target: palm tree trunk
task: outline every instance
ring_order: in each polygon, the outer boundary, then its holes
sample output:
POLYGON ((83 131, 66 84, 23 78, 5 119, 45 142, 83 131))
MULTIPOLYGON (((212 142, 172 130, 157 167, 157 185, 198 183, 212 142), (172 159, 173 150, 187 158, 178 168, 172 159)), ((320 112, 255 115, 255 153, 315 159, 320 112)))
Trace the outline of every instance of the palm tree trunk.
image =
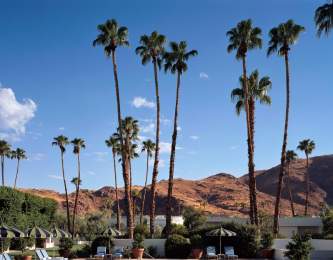
POLYGON ((286 184, 289 196, 290 206, 291 206, 292 216, 295 217, 295 211, 294 207, 293 198, 291 187, 290 180, 290 163, 287 163, 287 170, 288 168, 286 179, 286 184))
POLYGON ((5 184, 4 169, 4 157, 2 154, 1 159, 1 166, 2 180, 2 185, 4 188, 5 184))
MULTIPOLYGON (((133 198, 132 189, 132 171, 131 158, 128 158, 129 165, 130 181, 130 192, 131 196, 130 198, 132 205, 132 218, 134 219, 132 219, 134 227, 135 227, 135 216, 134 207, 135 207, 133 198)), ((129 151, 128 154, 130 153, 129 151)))
POLYGON ((282 187, 283 177, 285 172, 286 150, 287 145, 288 129, 289 114, 290 98, 290 82, 288 53, 286 50, 285 56, 285 60, 286 80, 286 101, 285 118, 284 131, 282 148, 281 157, 281 162, 279 175, 277 191, 276 198, 275 207, 274 218, 273 231, 276 236, 278 233, 278 224, 279 216, 280 204, 282 187))
POLYGON ((20 159, 17 159, 17 166, 15 178, 14 185, 14 187, 12 188, 16 189, 17 181, 19 170, 20 163, 20 159))
POLYGON ((145 182, 144 186, 144 190, 142 196, 141 208, 140 215, 140 225, 144 224, 143 223, 143 216, 145 207, 145 203, 146 191, 148 176, 149 166, 149 152, 147 151, 146 168, 145 182))
POLYGON ((116 195, 117 211, 117 228, 120 232, 120 209, 118 193, 117 177, 116 162, 115 158, 115 154, 113 151, 113 161, 114 171, 115 185, 116 195))
POLYGON ((72 224, 72 235, 74 239, 75 233, 75 220, 77 213, 77 206, 79 194, 80 184, 81 177, 80 179, 80 154, 78 151, 77 155, 77 159, 78 175, 78 182, 76 186, 76 192, 75 197, 74 208, 72 224))
POLYGON ((156 185, 158 173, 159 155, 159 145, 160 123, 160 103, 159 90, 158 83, 157 62, 155 58, 153 63, 154 67, 154 76, 155 82, 156 104, 156 138, 155 142, 156 146, 154 162, 152 178, 151 191, 151 199, 150 220, 150 235, 152 238, 154 234, 155 224, 155 210, 156 204, 155 206, 156 190, 156 185))
POLYGON ((248 97, 247 75, 246 70, 246 59, 244 55, 242 60, 243 66, 243 78, 244 84, 243 82, 244 93, 245 105, 246 119, 247 131, 248 155, 248 159, 249 181, 249 189, 250 211, 250 220, 252 224, 254 224, 258 225, 258 219, 256 215, 255 217, 254 210, 258 206, 254 204, 254 196, 255 198, 254 189, 255 191, 254 186, 253 186, 255 182, 254 171, 253 152, 252 141, 250 122, 249 106, 248 97))
POLYGON ((71 232, 70 218, 69 203, 68 194, 66 181, 64 168, 64 164, 63 151, 61 151, 61 157, 62 173, 64 186, 65 192, 66 205, 67 219, 67 224, 68 232, 72 233, 71 232))
POLYGON ((309 173, 308 170, 309 172, 309 158, 307 153, 306 155, 306 169, 307 167, 306 176, 306 197, 305 206, 304 215, 307 216, 308 214, 309 195, 310 191, 309 173))
POLYGON ((167 202, 166 215, 166 236, 170 235, 171 228, 172 208, 172 198, 173 184, 174 172, 175 156, 176 152, 177 130, 178 120, 179 102, 180 80, 180 72, 177 72, 177 83, 176 96, 176 100, 174 116, 174 122, 172 140, 171 148, 170 161, 169 171, 168 192, 167 202))
POLYGON ((120 140, 122 155, 122 165, 123 175, 125 190, 125 197, 127 213, 127 224, 128 234, 129 238, 133 238, 133 231, 134 229, 132 219, 132 210, 131 199, 129 177, 129 164, 127 155, 124 148, 122 132, 122 124, 121 113, 120 98, 119 87, 117 71, 117 67, 115 55, 115 50, 114 50, 110 53, 112 53, 113 73, 114 73, 115 87, 117 102, 117 108, 118 126, 119 130, 120 140))

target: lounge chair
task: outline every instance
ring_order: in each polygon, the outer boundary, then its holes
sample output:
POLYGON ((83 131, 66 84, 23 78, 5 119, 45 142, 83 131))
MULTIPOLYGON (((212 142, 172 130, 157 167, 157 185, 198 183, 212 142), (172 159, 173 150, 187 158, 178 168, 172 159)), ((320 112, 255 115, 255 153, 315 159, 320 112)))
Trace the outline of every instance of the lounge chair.
POLYGON ((37 257, 35 258, 41 260, 46 260, 46 257, 44 257, 41 251, 41 249, 36 248, 35 251, 37 257))
POLYGON ((98 257, 102 257, 106 256, 106 252, 107 248, 104 246, 99 246, 98 248, 97 246, 97 251, 95 256, 98 257))
POLYGON ((7 253, 3 253, 2 255, 4 260, 11 260, 11 258, 7 253))
POLYGON ((42 260, 68 260, 68 258, 60 257, 49 257, 49 256, 46 250, 42 248, 39 248, 35 249, 35 250, 37 257, 37 259, 42 260))
POLYGON ((214 259, 219 259, 221 256, 222 255, 216 254, 216 248, 213 246, 208 246, 206 249, 206 257, 209 259, 213 258, 214 259))
POLYGON ((238 255, 235 254, 234 249, 232 246, 226 246, 225 248, 224 246, 225 259, 238 259, 238 255))
POLYGON ((4 257, 1 253, 0 256, 0 260, 4 260, 4 257))
POLYGON ((124 247, 116 246, 113 248, 112 255, 112 257, 115 258, 122 258, 124 254, 124 247))

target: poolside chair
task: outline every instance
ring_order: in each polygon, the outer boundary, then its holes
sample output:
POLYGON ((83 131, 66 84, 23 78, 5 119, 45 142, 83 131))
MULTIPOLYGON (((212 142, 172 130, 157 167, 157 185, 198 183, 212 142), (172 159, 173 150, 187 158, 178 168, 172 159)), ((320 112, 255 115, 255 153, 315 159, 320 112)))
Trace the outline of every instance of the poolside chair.
POLYGON ((7 253, 3 253, 2 255, 4 260, 11 260, 11 258, 7 253))
POLYGON ((2 254, 0 254, 0 260, 5 260, 2 254))
POLYGON ((98 257, 102 257, 106 256, 106 252, 107 248, 104 246, 99 246, 98 248, 97 246, 97 251, 95 256, 98 257))
POLYGON ((44 257, 41 251, 41 249, 37 248, 36 247, 35 252, 37 257, 35 258, 41 260, 46 260, 46 257, 44 257))
POLYGON ((226 246, 224 247, 225 259, 238 259, 238 255, 235 254, 234 249, 232 246, 226 246))
POLYGON ((220 256, 216 254, 216 248, 213 246, 208 246, 206 249, 206 257, 209 259, 213 258, 214 259, 218 259, 219 257, 220 256))
POLYGON ((112 257, 115 258, 122 258, 124 255, 124 247, 119 246, 115 246, 113 249, 112 253, 112 257))
POLYGON ((44 259, 51 260, 68 260, 68 258, 60 257, 49 257, 48 253, 47 252, 44 248, 41 248, 40 250, 44 258, 44 259))

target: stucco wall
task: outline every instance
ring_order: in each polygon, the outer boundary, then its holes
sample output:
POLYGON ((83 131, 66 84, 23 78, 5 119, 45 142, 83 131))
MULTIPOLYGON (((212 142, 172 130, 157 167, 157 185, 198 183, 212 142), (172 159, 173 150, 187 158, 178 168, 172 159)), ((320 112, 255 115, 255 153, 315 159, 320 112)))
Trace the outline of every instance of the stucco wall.
MULTIPOLYGON (((146 239, 145 238, 144 243, 145 248, 147 248, 150 246, 154 246, 157 250, 157 254, 162 257, 166 256, 165 255, 165 243, 166 239, 146 239)), ((133 240, 131 239, 115 239, 114 241, 114 245, 116 246, 127 247, 131 248, 133 240)))

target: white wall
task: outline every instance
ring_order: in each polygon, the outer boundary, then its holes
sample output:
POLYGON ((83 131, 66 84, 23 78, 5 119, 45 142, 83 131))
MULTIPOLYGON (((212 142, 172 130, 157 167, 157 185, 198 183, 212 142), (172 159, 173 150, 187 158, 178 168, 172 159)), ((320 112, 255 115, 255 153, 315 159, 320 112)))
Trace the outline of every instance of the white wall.
MULTIPOLYGON (((146 239, 145 238, 144 243, 145 248, 147 248, 150 246, 154 246, 157 250, 157 254, 162 257, 166 256, 165 255, 165 243, 166 239, 146 239)), ((114 242, 114 246, 127 247, 131 249, 133 240, 131 239, 116 239, 112 242, 114 242)))

